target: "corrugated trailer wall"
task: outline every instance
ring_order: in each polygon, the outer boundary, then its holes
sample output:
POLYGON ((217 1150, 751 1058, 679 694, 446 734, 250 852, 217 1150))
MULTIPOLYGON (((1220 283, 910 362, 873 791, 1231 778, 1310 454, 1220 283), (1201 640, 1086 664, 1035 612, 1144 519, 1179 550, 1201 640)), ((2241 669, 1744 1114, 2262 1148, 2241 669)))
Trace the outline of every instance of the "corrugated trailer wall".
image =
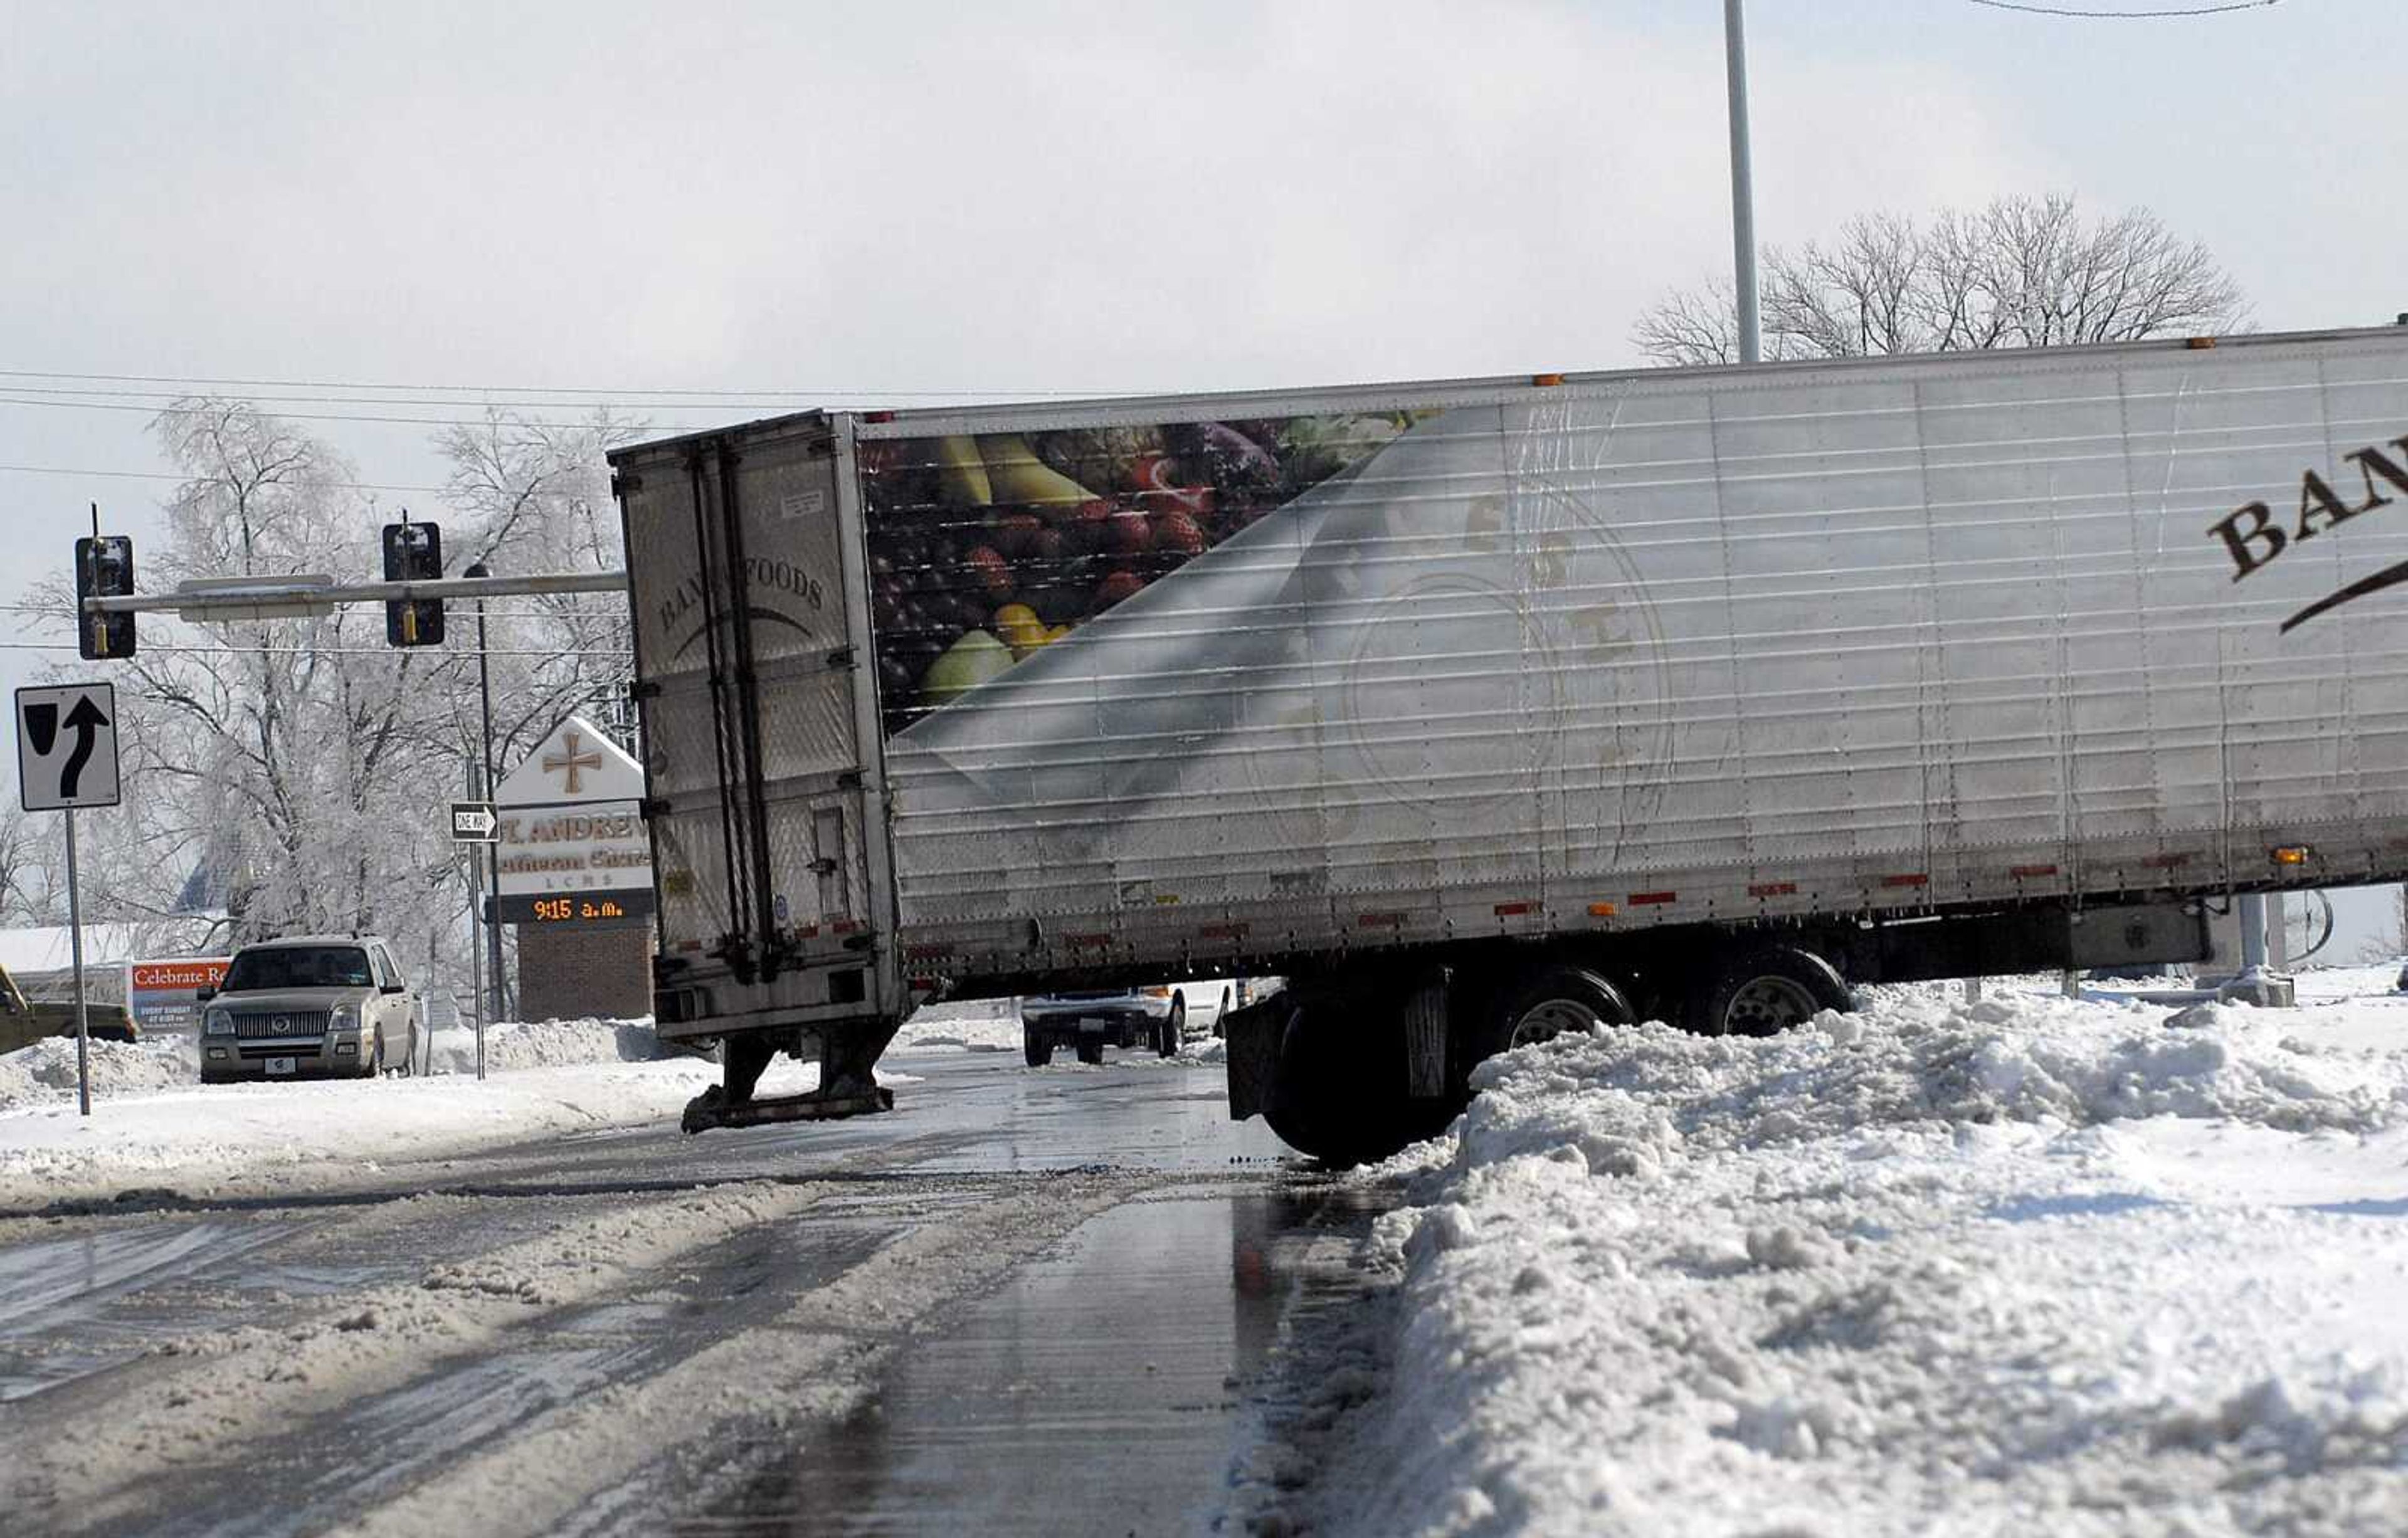
POLYGON ((1325 393, 1229 406, 919 415, 861 428, 871 567, 888 582, 879 652, 903 937, 955 977, 1053 964, 1211 961, 1327 946, 2153 890, 2272 880, 2270 846, 2306 843, 2316 884, 2398 874, 2408 852, 2408 588, 2372 593, 2283 630, 2286 618, 2408 556, 2408 491, 2386 477, 2408 454, 2408 331, 2303 338, 1614 377, 1543 389, 1325 393), (1182 537, 1172 549, 1087 529, 1140 512, 1182 537), (1197 540, 1168 517, 1173 497, 1205 491, 1197 540), (2291 539, 2278 556, 2252 516, 2214 528, 2255 501, 2291 539), (1227 431, 1265 450, 1233 473, 1227 431))

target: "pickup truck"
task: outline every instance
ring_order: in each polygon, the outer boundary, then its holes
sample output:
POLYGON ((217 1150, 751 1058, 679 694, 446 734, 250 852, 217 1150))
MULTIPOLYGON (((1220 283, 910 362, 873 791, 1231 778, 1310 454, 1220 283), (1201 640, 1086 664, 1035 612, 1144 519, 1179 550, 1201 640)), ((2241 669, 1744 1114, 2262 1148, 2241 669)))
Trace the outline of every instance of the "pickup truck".
POLYGON ((1125 1049, 1143 1045, 1166 1058, 1177 1055, 1183 1039, 1208 1021, 1214 1029, 1232 1010, 1242 984, 1234 978, 1211 978, 1176 983, 1081 990, 1023 998, 1019 1006, 1023 1026, 1025 1060, 1031 1068, 1047 1065, 1059 1046, 1069 1045, 1082 1063, 1097 1063, 1107 1044, 1125 1049))

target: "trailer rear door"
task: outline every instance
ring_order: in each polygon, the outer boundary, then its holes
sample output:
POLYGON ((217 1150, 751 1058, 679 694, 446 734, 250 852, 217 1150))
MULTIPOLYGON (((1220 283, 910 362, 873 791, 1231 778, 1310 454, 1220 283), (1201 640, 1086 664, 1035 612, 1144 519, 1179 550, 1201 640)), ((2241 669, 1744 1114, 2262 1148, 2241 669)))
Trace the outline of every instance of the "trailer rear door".
MULTIPOLYGON (((885 864, 860 747, 867 704, 850 634, 859 547, 842 484, 838 436, 826 418, 816 415, 673 442, 618 461, 638 651, 665 976, 708 982, 708 1004, 695 1006, 714 1029, 811 1022, 877 1013, 891 987, 880 981, 885 864)), ((664 987, 662 1031, 679 1035, 681 1007, 664 987)))

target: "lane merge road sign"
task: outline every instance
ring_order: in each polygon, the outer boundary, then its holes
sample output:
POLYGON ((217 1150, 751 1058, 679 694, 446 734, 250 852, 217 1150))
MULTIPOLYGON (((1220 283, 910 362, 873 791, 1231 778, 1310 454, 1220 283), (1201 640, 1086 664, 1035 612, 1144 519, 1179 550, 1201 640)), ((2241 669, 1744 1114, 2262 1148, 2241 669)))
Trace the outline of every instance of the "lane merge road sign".
POLYGON ((28 813, 117 805, 121 796, 116 708, 110 683, 22 687, 15 691, 22 805, 28 813))
POLYGON ((498 841, 499 819, 493 804, 484 802, 450 803, 452 838, 456 843, 491 844, 498 841))

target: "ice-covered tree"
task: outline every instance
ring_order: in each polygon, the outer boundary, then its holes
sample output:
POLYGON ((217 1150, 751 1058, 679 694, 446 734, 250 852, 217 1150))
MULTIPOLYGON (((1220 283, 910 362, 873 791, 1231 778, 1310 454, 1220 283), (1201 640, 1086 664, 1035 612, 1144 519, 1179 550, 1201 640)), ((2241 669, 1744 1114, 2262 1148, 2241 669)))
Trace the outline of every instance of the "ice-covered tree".
MULTIPOLYGON (((452 574, 480 563, 496 575, 611 570, 623 565, 622 534, 604 454, 642 429, 605 409, 571 425, 494 410, 480 422, 447 428, 436 436, 435 447, 452 464, 443 497, 463 525, 452 574)), ((563 716, 580 710, 607 725, 618 725, 632 672, 631 637, 624 598, 615 593, 520 596, 488 605, 495 762, 506 774, 563 716)), ((462 606, 460 622, 472 623, 473 609, 462 606)))
MULTIPOLYGON (((2201 244, 2172 234, 2153 212, 2135 208, 2102 220, 2085 216, 2071 196, 2003 197, 1976 211, 1943 210, 1924 221, 1885 213, 1848 221, 1834 242, 1764 248, 1758 270, 1763 355, 1773 360, 2119 342, 2161 335, 2231 332, 2248 321, 2242 292, 2201 244)), ((1681 365, 1728 363, 1739 360, 1737 314, 1730 282, 1719 281, 1673 292, 1641 313, 1631 339, 1655 363, 1681 365)))
MULTIPOLYGON (((449 708, 467 670, 464 657, 443 649, 387 649, 380 609, 344 606, 321 616, 180 627, 146 619, 143 649, 116 668, 129 795, 116 821, 109 897, 126 914, 222 907, 226 945, 280 932, 360 930, 389 933, 426 961, 452 948, 447 932, 460 928, 453 855, 437 822, 438 805, 457 790, 463 744, 449 708)), ((185 577, 331 572, 359 577, 376 568, 377 527, 387 516, 354 488, 358 474, 332 447, 241 402, 188 398, 159 418, 158 438, 185 479, 166 506, 165 548, 148 558, 148 586, 167 587, 185 577)))

